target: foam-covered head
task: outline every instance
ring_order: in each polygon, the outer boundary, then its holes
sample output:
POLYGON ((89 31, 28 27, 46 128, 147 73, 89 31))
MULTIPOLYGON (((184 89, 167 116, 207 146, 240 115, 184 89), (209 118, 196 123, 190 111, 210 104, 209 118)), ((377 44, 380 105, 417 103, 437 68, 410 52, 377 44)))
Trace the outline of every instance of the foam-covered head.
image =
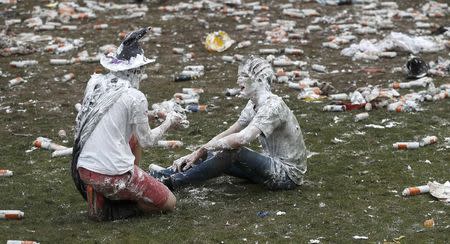
POLYGON ((130 84, 130 86, 134 88, 139 89, 140 81, 141 81, 144 69, 142 66, 136 68, 127 70, 112 72, 116 76, 122 79, 127 80, 130 84))
POLYGON ((144 51, 139 45, 139 41, 144 35, 148 33, 151 28, 147 27, 135 31, 128 34, 124 39, 121 44, 117 49, 115 54, 111 54, 101 57, 100 63, 106 68, 112 71, 122 71, 136 68, 155 61, 154 59, 147 59, 144 55, 144 51))
POLYGON ((237 82, 241 89, 241 95, 245 97, 249 97, 253 95, 258 89, 264 89, 270 92, 270 86, 272 81, 274 77, 274 72, 269 62, 262 58, 252 56, 243 61, 243 63, 239 66, 238 73, 238 78, 237 82))

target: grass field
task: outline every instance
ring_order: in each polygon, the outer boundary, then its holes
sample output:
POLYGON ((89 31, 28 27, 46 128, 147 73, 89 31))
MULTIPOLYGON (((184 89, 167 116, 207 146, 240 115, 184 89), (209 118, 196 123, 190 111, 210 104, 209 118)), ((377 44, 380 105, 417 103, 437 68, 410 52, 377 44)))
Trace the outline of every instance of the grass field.
MULTIPOLYGON (((329 102, 309 103, 296 99, 298 92, 289 88, 284 84, 274 84, 273 91, 284 98, 299 120, 308 150, 319 154, 309 157, 305 185, 291 191, 271 191, 235 178, 223 177, 209 181, 203 185, 187 188, 175 193, 178 203, 176 212, 105 223, 96 223, 87 219, 86 205, 76 190, 69 174, 70 158, 51 158, 48 151, 38 150, 26 154, 35 138, 41 136, 52 138, 59 144, 58 131, 63 128, 69 135, 68 147, 73 144, 72 138, 75 116, 73 105, 81 100, 86 82, 99 64, 76 64, 68 66, 52 66, 47 63, 50 57, 69 57, 77 52, 58 56, 40 52, 26 56, 13 56, 0 58, 1 70, 11 76, 1 78, 0 95, 0 167, 14 171, 14 176, 0 179, 0 209, 17 209, 25 212, 25 219, 18 221, 0 221, 0 244, 10 240, 34 240, 45 243, 307 243, 311 240, 319 240, 323 243, 384 243, 450 243, 449 206, 426 194, 412 197, 402 197, 401 192, 405 187, 424 184, 434 180, 442 183, 450 179, 450 155, 443 142, 445 137, 450 137, 450 100, 423 103, 424 111, 412 113, 390 113, 384 108, 371 111, 369 119, 359 122, 353 122, 353 116, 362 111, 349 111, 341 113, 322 112, 322 107, 329 102), (414 150, 398 151, 391 148, 394 142, 417 140, 428 135, 436 135, 439 143, 414 150), (41 65, 25 69, 14 69, 7 66, 11 60, 36 59, 41 65), (7 81, 18 75, 25 77, 29 82, 12 89, 8 88, 7 81), (76 80, 67 84, 53 80, 70 72, 76 73, 76 80), (367 128, 367 124, 386 125, 393 121, 394 127, 385 129, 367 128), (424 228, 423 221, 434 218, 434 228, 424 228), (352 236, 367 236, 368 240, 355 240, 352 236), (261 218, 259 212, 267 212, 267 216, 261 218), (13 111, 7 114, 7 105, 13 111)), ((183 87, 202 87, 206 91, 201 96, 201 103, 209 105, 209 112, 188 114, 191 124, 188 129, 170 132, 166 138, 182 140, 188 149, 195 148, 226 128, 236 120, 246 101, 238 98, 228 99, 223 95, 225 88, 235 87, 237 64, 227 64, 221 61, 222 54, 208 53, 203 47, 200 40, 205 34, 222 28, 238 41, 253 40, 252 47, 239 51, 230 49, 225 55, 257 53, 258 48, 271 47, 298 46, 298 43, 263 45, 256 42, 264 39, 264 32, 239 32, 235 30, 236 20, 219 16, 208 17, 206 9, 197 14, 209 21, 209 29, 204 29, 193 13, 167 21, 161 21, 162 12, 152 5, 145 18, 126 22, 110 20, 111 29, 95 32, 90 28, 95 21, 74 22, 85 28, 78 32, 43 32, 54 36, 83 37, 90 52, 107 43, 118 44, 117 32, 148 25, 162 27, 163 35, 150 40, 144 47, 146 54, 158 56, 159 70, 149 67, 147 71, 149 78, 140 86, 151 104, 170 98, 183 87), (188 64, 202 64, 206 66, 206 75, 198 80, 181 83, 172 82, 170 77, 188 64), (187 47, 197 55, 194 61, 183 63, 180 57, 171 52, 172 47, 187 47)), ((320 45, 330 33, 322 32, 308 37, 310 44, 301 47, 306 53, 296 59, 326 65, 329 70, 353 69, 351 73, 321 74, 311 71, 311 76, 322 81, 328 81, 343 92, 354 82, 358 87, 379 84, 386 88, 389 81, 405 81, 404 74, 389 72, 390 68, 404 65, 408 53, 399 53, 399 57, 375 62, 354 62, 339 55, 339 51, 324 50, 320 45), (357 71, 362 67, 384 67, 386 72, 375 76, 357 71)), ((184 148, 171 151, 156 148, 145 150, 141 165, 145 170, 151 162, 168 166, 173 160, 190 152, 184 148)), ((21 0, 11 18, 25 18, 34 3, 21 0)), ((324 14, 334 14, 345 9, 357 12, 349 6, 321 7, 324 14)), ((402 8, 421 6, 422 1, 398 1, 402 8)), ((447 49, 442 52, 424 55, 425 60, 433 60, 440 56, 449 57, 447 49)), ((280 15, 276 2, 263 2, 275 5, 271 10, 273 21, 280 15)), ((450 82, 448 77, 434 77, 436 86, 450 82)), ((409 28, 413 22, 398 22, 397 31, 409 28)), ((449 26, 448 14, 446 18, 431 20, 449 26)), ((315 3, 297 4, 306 8, 319 8, 315 3)), ((17 33, 29 30, 22 27, 14 27, 17 33)), ((303 28, 308 25, 306 20, 297 24, 303 28)), ((97 21, 103 21, 106 15, 100 15, 97 21)), ((248 23, 251 18, 242 18, 243 22, 248 23)), ((5 5, 0 5, 1 10, 7 12, 5 5)), ((409 90, 400 90, 404 95, 409 90)))

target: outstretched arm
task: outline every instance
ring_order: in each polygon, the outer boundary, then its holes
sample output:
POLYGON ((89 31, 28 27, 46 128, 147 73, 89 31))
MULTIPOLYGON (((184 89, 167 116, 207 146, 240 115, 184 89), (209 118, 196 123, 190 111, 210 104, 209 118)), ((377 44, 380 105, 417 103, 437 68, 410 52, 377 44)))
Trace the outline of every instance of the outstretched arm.
POLYGON ((198 159, 206 155, 207 151, 214 151, 228 149, 234 149, 238 148, 243 145, 247 144, 254 140, 261 132, 259 129, 253 126, 248 126, 243 130, 242 126, 237 122, 230 127, 230 128, 216 136, 207 143, 192 153, 175 161, 173 165, 174 169, 176 167, 178 171, 186 170, 192 166, 198 159))
POLYGON ((181 122, 182 118, 179 114, 173 112, 168 114, 165 121, 159 126, 151 130, 148 123, 144 124, 135 124, 136 129, 136 133, 140 146, 144 148, 150 147, 157 144, 158 140, 160 140, 165 133, 172 127, 177 125, 181 122))
POLYGON ((206 150, 211 151, 223 150, 228 149, 236 149, 244 145, 248 144, 258 137, 262 133, 256 126, 250 125, 237 133, 233 133, 216 140, 209 142, 203 146, 206 150))

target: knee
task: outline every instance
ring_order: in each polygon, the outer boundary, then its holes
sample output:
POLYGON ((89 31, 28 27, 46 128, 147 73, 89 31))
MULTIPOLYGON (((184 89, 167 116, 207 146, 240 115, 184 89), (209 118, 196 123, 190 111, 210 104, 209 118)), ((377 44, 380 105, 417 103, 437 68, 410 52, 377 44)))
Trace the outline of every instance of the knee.
POLYGON ((171 212, 175 210, 176 204, 176 198, 172 192, 169 192, 168 198, 167 199, 163 205, 162 204, 161 210, 165 212, 171 212))

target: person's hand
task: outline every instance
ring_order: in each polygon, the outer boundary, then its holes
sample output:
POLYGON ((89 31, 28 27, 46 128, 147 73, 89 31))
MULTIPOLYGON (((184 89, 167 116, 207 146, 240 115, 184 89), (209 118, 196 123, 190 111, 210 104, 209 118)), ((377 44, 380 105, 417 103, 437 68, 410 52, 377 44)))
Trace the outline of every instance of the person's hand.
POLYGON ((172 167, 178 171, 176 172, 180 172, 188 170, 197 160, 203 156, 203 154, 201 150, 197 150, 189 154, 178 159, 173 162, 173 166, 172 167))
POLYGON ((172 128, 176 128, 179 127, 182 121, 185 120, 184 116, 182 114, 175 112, 169 112, 166 117, 166 122, 167 120, 170 124, 171 129, 172 128))

